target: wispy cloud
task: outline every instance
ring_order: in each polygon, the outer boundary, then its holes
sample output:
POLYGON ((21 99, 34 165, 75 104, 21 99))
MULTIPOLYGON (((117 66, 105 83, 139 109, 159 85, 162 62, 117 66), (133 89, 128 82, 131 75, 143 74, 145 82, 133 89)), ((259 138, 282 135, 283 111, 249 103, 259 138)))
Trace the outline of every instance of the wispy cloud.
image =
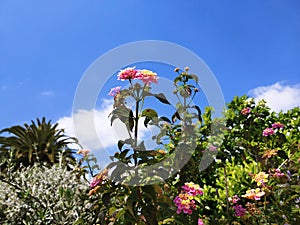
POLYGON ((40 94, 43 96, 54 96, 55 94, 55 92, 51 91, 45 91, 40 94))
POLYGON ((289 85, 284 82, 277 82, 277 83, 267 86, 261 86, 256 88, 249 91, 249 95, 253 96, 256 100, 259 100, 264 99, 269 107, 276 112, 282 111, 286 111, 295 107, 299 107, 300 105, 300 83, 299 83, 295 85, 289 85))
POLYGON ((1 85, 0 88, 1 91, 4 91, 8 89, 9 88, 5 85, 1 85))

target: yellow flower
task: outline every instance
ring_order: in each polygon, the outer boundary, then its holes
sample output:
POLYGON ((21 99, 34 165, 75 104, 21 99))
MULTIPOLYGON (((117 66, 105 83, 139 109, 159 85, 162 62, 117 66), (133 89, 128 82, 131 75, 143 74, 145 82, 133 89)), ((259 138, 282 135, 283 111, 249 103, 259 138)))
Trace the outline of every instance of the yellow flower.
POLYGON ((270 149, 272 150, 269 150, 265 151, 262 157, 263 158, 270 158, 275 155, 277 155, 278 150, 270 149))
POLYGON ((268 177, 269 175, 264 172, 259 172, 258 174, 254 175, 253 179, 256 183, 257 181, 257 185, 260 186, 264 185, 267 181, 268 183, 268 177))
POLYGON ((248 199, 255 200, 260 200, 261 197, 265 195, 265 192, 260 190, 260 188, 256 188, 256 189, 247 190, 245 195, 241 196, 246 198, 248 199))

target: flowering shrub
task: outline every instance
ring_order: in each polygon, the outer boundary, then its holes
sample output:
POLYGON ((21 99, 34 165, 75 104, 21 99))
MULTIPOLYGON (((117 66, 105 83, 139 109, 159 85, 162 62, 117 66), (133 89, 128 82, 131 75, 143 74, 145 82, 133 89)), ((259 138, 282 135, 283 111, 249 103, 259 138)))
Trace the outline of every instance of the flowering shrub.
POLYGON ((100 169, 91 163, 89 150, 81 150, 77 153, 82 156, 77 167, 71 172, 57 165, 51 168, 36 166, 0 177, 0 224, 31 224, 31 220, 36 224, 145 224, 149 225, 180 224, 196 224, 200 225, 219 224, 264 224, 268 225, 281 224, 300 224, 300 107, 284 112, 276 113, 271 111, 263 101, 256 102, 246 96, 236 97, 226 106, 224 122, 221 118, 212 118, 213 108, 207 107, 202 114, 200 107, 192 104, 194 98, 199 91, 197 76, 189 72, 189 67, 182 70, 176 67, 174 79, 174 93, 179 101, 171 115, 161 116, 159 112, 147 105, 145 99, 154 98, 163 104, 170 105, 163 93, 152 93, 150 86, 159 82, 159 76, 153 71, 131 67, 120 71, 117 77, 119 81, 129 82, 129 88, 114 87, 108 94, 114 98, 113 108, 110 115, 111 123, 118 119, 126 126, 129 138, 116 142, 116 153, 111 157, 112 162, 97 175, 95 171, 100 169), (153 137, 158 147, 148 149, 143 141, 139 140, 138 132, 141 125, 147 127, 155 126, 160 131, 153 137), (205 170, 199 171, 199 162, 206 157, 212 157, 212 162, 205 170), (217 136, 212 129, 212 123, 223 136, 217 136), (149 172, 146 168, 158 164, 162 165, 149 172), (89 183, 84 179, 88 172, 91 176, 89 183), (127 105, 128 99, 133 100, 135 106, 127 105), (178 171, 173 170, 183 163, 178 171))
POLYGON ((125 124, 132 138, 118 141, 119 151, 112 157, 115 161, 110 164, 108 169, 112 168, 113 179, 100 180, 96 177, 92 180, 90 194, 96 198, 101 209, 105 213, 103 224, 216 224, 299 224, 299 171, 300 109, 296 108, 285 113, 276 114, 267 107, 264 101, 255 103, 253 99, 245 97, 236 97, 228 104, 228 108, 225 113, 226 125, 219 127, 223 134, 223 139, 211 139, 211 123, 219 124, 220 119, 212 119, 212 109, 207 107, 202 115, 200 107, 182 104, 191 100, 199 90, 196 85, 188 84, 192 81, 198 82, 197 76, 189 73, 189 68, 174 70, 178 74, 174 79, 175 88, 174 93, 182 102, 177 104, 175 113, 169 119, 150 108, 142 109, 145 97, 156 97, 161 103, 170 104, 164 95, 151 93, 151 84, 159 82, 158 74, 148 70, 140 70, 133 67, 120 71, 118 79, 130 82, 130 89, 111 89, 114 97, 114 108, 111 114, 111 122, 118 118, 125 124), (174 174, 170 173, 162 167, 160 172, 169 176, 163 181, 158 177, 162 174, 153 173, 153 177, 145 177, 143 172, 138 174, 132 171, 138 166, 148 166, 167 159, 171 159, 176 148, 181 147, 182 155, 170 162, 175 163, 184 159, 185 149, 195 145, 195 150, 182 169, 174 174), (144 126, 157 126, 161 131, 154 137, 159 147, 153 150, 146 149, 143 142, 138 143, 137 132, 138 122, 143 116, 145 120, 144 126), (199 172, 199 163, 203 157, 210 157, 210 152, 214 158, 213 162, 206 170, 199 172), (158 183, 145 186, 127 186, 125 182, 149 180, 155 178, 158 183), (126 105, 126 98, 133 98, 137 104, 133 110, 126 105), (185 146, 180 141, 184 136, 189 144, 185 146), (189 128, 192 132, 184 133, 189 128), (136 81, 143 81, 143 85, 136 81), (196 112, 190 113, 190 109, 196 112))

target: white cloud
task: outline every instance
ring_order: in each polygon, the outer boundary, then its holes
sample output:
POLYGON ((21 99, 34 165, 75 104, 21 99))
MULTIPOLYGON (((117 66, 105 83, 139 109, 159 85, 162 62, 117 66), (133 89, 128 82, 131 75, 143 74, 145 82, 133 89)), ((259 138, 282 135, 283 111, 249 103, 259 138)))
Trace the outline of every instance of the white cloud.
MULTIPOLYGON (((112 127, 110 123, 110 118, 107 117, 112 110, 113 100, 104 99, 99 109, 87 110, 80 110, 76 112, 73 116, 67 117, 63 117, 58 120, 59 126, 60 129, 64 129, 67 135, 76 137, 84 148, 90 149, 95 154, 100 153, 107 152, 107 149, 118 146, 117 145, 118 140, 123 140, 129 138, 129 135, 125 125, 121 121, 117 119, 114 122, 112 127)), ((139 128, 139 134, 140 140, 151 135, 152 131, 148 129, 141 125, 139 128)), ((143 124, 142 120, 139 124, 143 124)))
POLYGON ((43 96, 53 96, 56 94, 52 91, 45 91, 40 94, 43 96))
POLYGON ((286 84, 283 82, 278 82, 269 86, 261 86, 256 88, 249 91, 249 94, 255 98, 257 100, 259 100, 264 99, 269 107, 276 112, 282 111, 286 111, 295 107, 299 107, 300 105, 300 83, 295 85, 290 85, 286 84))

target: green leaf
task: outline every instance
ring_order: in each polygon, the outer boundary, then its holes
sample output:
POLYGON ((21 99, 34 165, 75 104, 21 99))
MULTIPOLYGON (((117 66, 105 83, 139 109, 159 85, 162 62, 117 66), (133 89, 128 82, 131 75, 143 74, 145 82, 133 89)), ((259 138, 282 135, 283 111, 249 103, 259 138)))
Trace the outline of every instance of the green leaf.
POLYGON ((128 127, 129 125, 129 129, 132 133, 134 125, 134 119, 133 112, 134 111, 130 110, 129 115, 129 122, 128 120, 129 124, 128 127))
POLYGON ((104 193, 102 196, 102 200, 104 205, 107 207, 109 206, 110 198, 111 193, 104 193))
POLYGON ((163 93, 158 93, 160 94, 153 94, 153 96, 159 100, 161 102, 165 104, 169 104, 170 106, 170 103, 167 99, 163 93))
POLYGON ((144 121, 144 125, 147 129, 148 124, 151 120, 149 117, 146 117, 144 121))
POLYGON ((157 112, 155 110, 148 108, 144 110, 143 109, 142 116, 145 117, 149 117, 151 119, 159 117, 158 116, 157 112))
POLYGON ((195 106, 192 107, 195 108, 197 110, 198 114, 198 118, 201 123, 202 123, 201 111, 200 106, 199 108, 196 104, 195 106))
POLYGON ((124 150, 120 153, 119 158, 124 159, 129 151, 130 151, 130 149, 126 149, 124 150))
POLYGON ((189 76, 194 80, 195 80, 195 81, 197 84, 199 80, 198 76, 194 74, 190 74, 189 76))
POLYGON ((181 120, 181 118, 177 110, 172 116, 172 122, 174 123, 177 119, 180 120, 181 120))
POLYGON ((180 76, 179 76, 175 78, 174 81, 174 85, 178 84, 177 83, 182 81, 182 77, 180 76))
POLYGON ((159 121, 164 121, 170 123, 171 123, 171 120, 170 120, 166 117, 163 116, 159 118, 159 121))
POLYGON ((142 213, 145 217, 146 218, 147 224, 152 225, 157 225, 158 223, 156 217, 157 217, 156 214, 156 209, 153 205, 149 205, 147 206, 142 209, 142 213))
POLYGON ((121 140, 119 140, 118 143, 118 147, 121 152, 122 150, 123 145, 124 147, 125 142, 121 140))
POLYGON ((284 153, 286 152, 282 150, 278 150, 277 154, 280 158, 287 159, 288 159, 288 157, 286 153, 284 153))

